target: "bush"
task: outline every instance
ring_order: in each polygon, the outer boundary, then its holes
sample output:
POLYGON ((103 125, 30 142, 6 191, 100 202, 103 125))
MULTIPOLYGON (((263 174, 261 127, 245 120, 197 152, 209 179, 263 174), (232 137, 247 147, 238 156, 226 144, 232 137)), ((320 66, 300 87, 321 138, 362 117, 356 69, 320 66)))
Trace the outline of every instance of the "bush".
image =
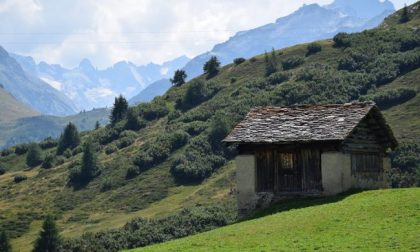
POLYGON ((247 61, 243 58, 235 58, 233 61, 235 65, 239 65, 244 62, 247 61))
POLYGON ((71 154, 73 155, 71 156, 76 156, 78 154, 83 152, 83 147, 79 145, 80 146, 78 146, 72 150, 71 154))
POLYGON ((288 70, 294 68, 303 64, 304 62, 304 58, 299 56, 293 56, 291 57, 286 59, 282 61, 282 63, 283 69, 288 70))
POLYGON ((187 124, 186 129, 186 131, 189 135, 194 136, 198 135, 203 132, 203 131, 207 129, 207 123, 200 121, 194 121, 192 122, 187 124))
POLYGON ((43 150, 52 148, 57 146, 58 145, 58 141, 57 140, 50 137, 49 137, 45 139, 39 143, 40 146, 43 150))
POLYGON ((140 171, 138 167, 134 167, 132 166, 128 168, 126 172, 126 179, 131 179, 139 175, 140 173, 140 171))
POLYGON ((15 175, 14 177, 14 181, 15 183, 19 183, 23 181, 27 180, 27 176, 25 175, 15 175))
POLYGON ((108 179, 106 179, 106 180, 102 182, 100 187, 100 191, 103 192, 111 190, 113 185, 112 184, 112 180, 108 179))
POLYGON ((72 153, 71 149, 66 149, 63 154, 64 157, 68 159, 68 158, 72 157, 72 153))
POLYGON ((139 171, 142 172, 147 170, 159 164, 168 158, 171 152, 172 152, 186 144, 190 136, 186 132, 180 131, 175 131, 174 133, 162 135, 155 139, 153 139, 145 145, 145 148, 134 161, 134 164, 139 167, 139 171))
POLYGON ((5 149, 1 151, 1 156, 4 157, 5 157, 13 153, 13 150, 9 148, 7 149, 5 149))
POLYGON ((129 137, 123 137, 121 138, 115 142, 115 143, 118 148, 118 149, 122 149, 127 147, 131 145, 135 142, 135 138, 129 137))
POLYGON ((200 80, 194 80, 189 83, 189 84, 184 96, 181 100, 178 100, 176 105, 177 109, 186 110, 191 108, 203 102, 209 98, 210 98, 209 91, 205 82, 200 80))
POLYGON ((416 96, 416 91, 415 91, 411 89, 401 88, 397 88, 399 89, 389 90, 382 92, 370 94, 360 97, 360 101, 368 101, 372 100, 373 101, 382 109, 386 109, 397 105, 405 102, 416 96))
POLYGON ((402 143, 395 151, 391 153, 391 160, 392 168, 388 174, 390 183, 391 186, 395 188, 401 187, 405 187, 420 186, 420 144, 415 142, 409 143, 402 143))
POLYGON ((229 224, 235 220, 235 216, 227 209, 217 206, 209 207, 195 207, 190 209, 186 209, 161 219, 152 219, 136 218, 127 223, 124 227, 114 230, 104 231, 93 234, 85 234, 80 238, 72 240, 66 241, 62 248, 63 252, 82 251, 104 251, 115 252, 166 241, 206 231, 229 224))
MULTIPOLYGON (((165 116, 169 113, 169 109, 166 105, 166 101, 160 97, 155 97, 152 102, 148 103, 143 103, 137 106, 140 116, 149 121, 161 118, 161 117, 165 116)), ((140 124, 144 123, 143 122, 142 123, 140 119, 140 124)))
POLYGON ((322 49, 322 47, 317 43, 310 43, 307 47, 307 52, 306 56, 308 56, 316 53, 321 51, 322 49))
POLYGON ((6 173, 6 169, 4 167, 0 166, 0 175, 4 175, 6 173))
POLYGON ((146 126, 146 122, 143 118, 139 117, 137 110, 134 108, 129 108, 128 112, 127 113, 127 120, 125 125, 125 129, 132 130, 140 130, 140 129, 145 127, 146 126))
POLYGON ((98 165, 94 146, 89 139, 83 146, 83 151, 82 162, 80 166, 77 166, 72 169, 71 170, 69 177, 70 182, 74 185, 84 185, 91 181, 94 178, 100 174, 100 169, 98 165))
POLYGON ((45 169, 48 169, 53 167, 54 165, 55 157, 53 155, 49 154, 50 155, 46 155, 42 163, 41 167, 45 169))
POLYGON ((25 154, 28 150, 28 144, 18 144, 20 145, 16 145, 15 148, 15 154, 20 155, 25 154))
POLYGON ((350 35, 346 33, 338 33, 338 34, 334 36, 333 40, 335 44, 334 45, 334 46, 339 48, 340 47, 347 47, 351 46, 351 44, 350 35))
POLYGON ((27 152, 26 160, 26 164, 30 167, 34 167, 42 163, 43 159, 42 155, 42 151, 38 144, 34 143, 31 143, 27 152))
POLYGON ((107 146, 106 145, 105 152, 108 156, 109 155, 117 151, 118 149, 115 144, 111 144, 107 146))
POLYGON ((267 79, 268 83, 272 85, 276 85, 288 80, 289 78, 289 77, 286 73, 282 72, 278 72, 271 74, 267 79))

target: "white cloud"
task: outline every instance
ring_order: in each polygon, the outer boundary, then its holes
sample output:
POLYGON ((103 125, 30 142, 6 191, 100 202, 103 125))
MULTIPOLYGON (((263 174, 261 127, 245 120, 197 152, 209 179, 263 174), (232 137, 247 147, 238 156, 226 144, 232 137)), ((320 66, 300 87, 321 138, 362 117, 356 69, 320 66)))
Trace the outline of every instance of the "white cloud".
MULTIPOLYGON (((322 5, 332 2, 332 0, 298 0, 294 1, 286 0, 176 0, 105 0, 101 1, 91 0, 0 0, 0 45, 4 45, 9 51, 34 56, 36 60, 62 64, 68 67, 75 67, 82 58, 89 58, 96 67, 103 68, 121 60, 131 61, 137 64, 145 64, 152 61, 159 63, 183 55, 191 57, 211 49, 214 44, 223 42, 238 31, 252 28, 275 21, 279 17, 284 16, 299 8, 304 3, 308 4, 316 2, 322 5)), ((395 0, 399 4, 404 4, 399 0, 395 0)))

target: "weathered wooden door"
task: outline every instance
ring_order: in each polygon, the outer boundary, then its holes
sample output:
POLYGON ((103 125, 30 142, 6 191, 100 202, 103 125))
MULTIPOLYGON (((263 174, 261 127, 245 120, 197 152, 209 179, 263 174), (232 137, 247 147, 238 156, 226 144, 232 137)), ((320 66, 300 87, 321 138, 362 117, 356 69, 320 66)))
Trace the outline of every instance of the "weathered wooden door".
POLYGON ((277 192, 297 192, 301 191, 302 187, 301 174, 300 170, 298 166, 298 158, 296 152, 285 152, 277 151, 275 157, 275 178, 276 178, 274 186, 274 190, 277 192))
POLYGON ((302 190, 306 192, 320 191, 322 189, 321 166, 321 154, 319 149, 301 149, 300 153, 299 162, 299 166, 302 172, 302 190))

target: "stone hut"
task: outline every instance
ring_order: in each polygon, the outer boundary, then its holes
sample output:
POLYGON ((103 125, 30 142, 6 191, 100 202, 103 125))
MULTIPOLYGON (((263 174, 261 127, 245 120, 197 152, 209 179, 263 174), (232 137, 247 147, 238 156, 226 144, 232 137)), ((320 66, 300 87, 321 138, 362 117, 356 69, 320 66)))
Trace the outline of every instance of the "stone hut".
POLYGON ((397 141, 377 106, 371 103, 349 103, 347 104, 312 105, 300 105, 288 107, 259 107, 252 110, 246 116, 223 141, 229 144, 237 144, 239 153, 236 158, 238 203, 239 213, 245 214, 252 209, 265 206, 276 200, 297 195, 313 195, 320 196, 337 194, 353 188, 380 188, 388 186, 383 172, 390 168, 390 160, 386 152, 397 147, 397 141))

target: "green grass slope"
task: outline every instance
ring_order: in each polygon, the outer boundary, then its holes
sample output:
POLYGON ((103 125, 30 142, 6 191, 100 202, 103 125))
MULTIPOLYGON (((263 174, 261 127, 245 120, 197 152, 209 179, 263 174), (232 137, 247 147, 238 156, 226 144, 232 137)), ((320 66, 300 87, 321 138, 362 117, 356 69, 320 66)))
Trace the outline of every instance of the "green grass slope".
POLYGON ((134 252, 147 251, 417 251, 420 247, 420 201, 420 187, 410 189, 401 189, 368 191, 352 195, 333 203, 326 204, 297 209, 293 209, 268 216, 246 221, 200 234, 185 238, 130 251, 134 252))
MULTIPOLYGON (((275 52, 280 62, 296 62, 296 57, 303 60, 291 68, 280 70, 273 76, 265 77, 264 55, 256 56, 238 65, 232 64, 223 67, 215 77, 208 79, 203 75, 179 87, 173 87, 164 95, 147 104, 139 105, 136 109, 138 117, 146 122, 146 126, 136 131, 127 131, 124 120, 114 125, 84 133, 81 141, 92 138, 97 146, 98 159, 101 166, 101 174, 83 188, 75 189, 68 184, 69 170, 80 162, 81 152, 67 157, 56 157, 63 162, 50 169, 35 168, 29 169, 25 164, 25 155, 11 154, 0 157, 0 165, 6 168, 6 173, 0 177, 0 227, 10 232, 14 250, 29 251, 39 229, 42 218, 48 213, 55 214, 62 235, 65 239, 79 236, 85 232, 96 232, 120 227, 133 217, 148 217, 165 216, 183 208, 198 205, 222 204, 233 210, 235 206, 234 187, 235 167, 229 156, 214 148, 210 142, 218 116, 223 116, 230 130, 252 107, 270 105, 284 106, 299 103, 333 103, 354 101, 367 94, 373 94, 389 88, 393 90, 404 85, 418 91, 420 45, 415 28, 419 19, 413 18, 410 22, 398 25, 390 23, 387 27, 345 36, 352 43, 349 48, 336 47, 332 40, 319 41, 322 51, 307 56, 307 45, 298 45, 275 52), (167 143, 161 141, 169 138, 174 131, 188 132, 189 138, 185 144, 169 150, 165 149, 167 143), (196 171, 201 176, 192 183, 181 182, 171 171, 180 161, 184 166, 185 178, 191 178, 196 171), (159 160, 147 167, 134 162, 145 155, 158 156, 159 160), (13 176, 21 174, 29 178, 21 183, 13 183, 13 176), (131 178, 126 177, 128 169, 137 169, 138 175, 131 178), (184 100, 189 95, 198 95, 198 99, 184 100), (339 69, 340 63, 351 70, 339 69), (401 49, 402 43, 410 48, 401 49), (280 78, 286 76, 287 80, 280 78)), ((397 99, 397 103, 385 110, 385 115, 400 141, 419 138, 420 124, 412 122, 419 119, 418 94, 407 99, 397 99)), ((55 153, 55 147, 43 151, 43 155, 55 153)), ((416 3, 409 9, 419 11, 420 3, 416 3)))
POLYGON ((1 84, 0 87, 0 123, 5 122, 11 122, 9 121, 15 120, 19 118, 33 116, 38 115, 39 113, 33 110, 16 100, 12 95, 2 88, 1 84))

